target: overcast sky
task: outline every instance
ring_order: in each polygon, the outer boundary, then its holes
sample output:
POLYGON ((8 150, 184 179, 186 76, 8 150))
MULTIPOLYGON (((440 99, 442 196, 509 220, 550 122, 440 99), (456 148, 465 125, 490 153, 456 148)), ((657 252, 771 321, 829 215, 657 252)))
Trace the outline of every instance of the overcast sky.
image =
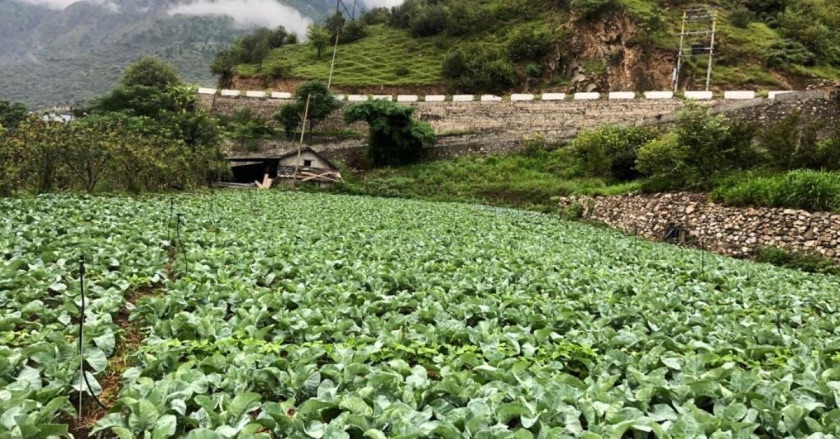
POLYGON ((302 16, 296 9, 279 3, 275 0, 200 0, 174 7, 169 10, 169 15, 181 14, 199 16, 230 16, 238 26, 247 27, 259 26, 274 27, 282 25, 288 30, 301 36, 305 35, 307 26, 311 23, 310 19, 302 16))
POLYGON ((386 7, 390 8, 391 7, 400 5, 404 0, 364 0, 365 5, 369 8, 382 7, 386 7))

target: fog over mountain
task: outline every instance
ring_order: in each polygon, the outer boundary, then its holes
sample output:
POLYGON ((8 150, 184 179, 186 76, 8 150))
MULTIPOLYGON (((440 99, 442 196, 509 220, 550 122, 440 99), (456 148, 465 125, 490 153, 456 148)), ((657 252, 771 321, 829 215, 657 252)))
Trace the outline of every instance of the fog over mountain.
POLYGON ((231 41, 255 27, 262 26, 275 27, 281 25, 293 32, 303 35, 308 24, 319 21, 335 10, 335 0, 215 0, 0 0, 0 88, 0 99, 23 102, 33 109, 88 101, 110 89, 116 84, 123 68, 143 55, 156 55, 169 60, 178 68, 185 80, 202 85, 215 85, 215 79, 207 68, 217 52, 227 47, 231 41))

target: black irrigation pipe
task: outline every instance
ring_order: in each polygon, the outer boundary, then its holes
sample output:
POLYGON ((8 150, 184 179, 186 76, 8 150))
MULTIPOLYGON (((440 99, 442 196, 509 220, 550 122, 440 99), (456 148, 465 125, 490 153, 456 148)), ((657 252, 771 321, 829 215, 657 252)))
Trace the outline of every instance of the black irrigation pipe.
POLYGON ((81 388, 81 379, 83 379, 88 390, 95 401, 104 411, 110 411, 98 398, 94 392, 84 370, 84 332, 85 310, 85 269, 86 257, 81 254, 79 265, 80 286, 81 304, 80 308, 81 310, 79 324, 79 342, 80 364, 79 370, 80 374, 79 408, 78 415, 81 420, 82 414, 82 401, 84 392, 81 388))

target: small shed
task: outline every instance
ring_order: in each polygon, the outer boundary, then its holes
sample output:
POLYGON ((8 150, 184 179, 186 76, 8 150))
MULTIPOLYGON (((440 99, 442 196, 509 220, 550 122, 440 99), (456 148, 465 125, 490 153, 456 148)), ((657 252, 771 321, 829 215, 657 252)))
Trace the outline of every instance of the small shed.
POLYGON ((232 183, 245 184, 255 184, 259 187, 266 188, 274 184, 290 184, 294 178, 299 182, 322 186, 342 181, 338 168, 326 158, 308 146, 299 150, 293 150, 276 156, 263 156, 229 157, 232 173, 232 183))

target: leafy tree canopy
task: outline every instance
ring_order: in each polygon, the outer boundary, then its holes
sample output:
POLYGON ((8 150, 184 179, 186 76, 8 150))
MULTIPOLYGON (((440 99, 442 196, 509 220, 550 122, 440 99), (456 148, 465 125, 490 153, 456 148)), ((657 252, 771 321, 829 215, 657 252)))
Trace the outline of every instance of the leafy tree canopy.
POLYGON ((156 57, 151 56, 147 56, 130 65, 124 72, 121 80, 121 84, 128 87, 135 86, 143 86, 163 89, 171 85, 177 85, 181 83, 178 71, 168 62, 156 57))
POLYGON ((402 165, 414 162, 421 158, 426 148, 431 147, 436 141, 436 135, 428 123, 412 119, 414 108, 382 100, 375 100, 356 104, 348 108, 343 115, 347 124, 362 121, 369 123, 369 144, 366 152, 369 159, 377 166, 402 165))
POLYGON ((16 127, 27 115, 27 109, 22 103, 11 103, 6 101, 0 100, 0 127, 4 127, 7 129, 16 127))
POLYGON ((341 103, 333 96, 325 84, 319 81, 310 81, 303 84, 296 90, 294 103, 286 104, 274 117, 283 124, 286 130, 287 136, 296 128, 300 125, 302 119, 306 108, 307 98, 309 101, 309 108, 307 118, 309 125, 309 130, 311 133, 315 126, 332 112, 341 107, 341 103))

